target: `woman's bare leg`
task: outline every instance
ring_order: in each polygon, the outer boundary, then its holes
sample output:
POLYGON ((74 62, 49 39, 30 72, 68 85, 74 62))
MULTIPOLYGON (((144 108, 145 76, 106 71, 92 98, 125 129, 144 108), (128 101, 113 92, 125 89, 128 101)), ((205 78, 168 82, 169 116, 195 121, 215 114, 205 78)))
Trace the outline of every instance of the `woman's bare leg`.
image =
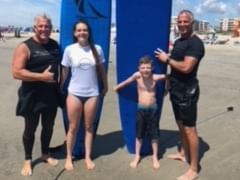
POLYGON ((72 153, 73 147, 75 143, 76 138, 76 134, 78 130, 80 122, 81 115, 83 107, 83 106, 80 100, 76 97, 70 94, 67 98, 67 111, 69 123, 69 128, 67 133, 66 138, 67 154, 65 164, 65 169, 71 171, 69 170, 73 170, 72 153))

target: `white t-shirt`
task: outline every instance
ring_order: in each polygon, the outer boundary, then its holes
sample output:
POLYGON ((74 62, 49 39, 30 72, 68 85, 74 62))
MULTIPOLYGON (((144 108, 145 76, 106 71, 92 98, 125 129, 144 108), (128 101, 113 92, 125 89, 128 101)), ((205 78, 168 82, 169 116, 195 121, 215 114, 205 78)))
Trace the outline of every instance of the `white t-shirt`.
MULTIPOLYGON (((75 43, 66 47, 64 51, 63 58, 61 64, 66 67, 71 67, 71 74, 72 74, 69 85, 68 90, 68 92, 74 95, 78 96, 87 97, 98 96, 99 94, 98 82, 96 68, 96 62, 91 49, 89 46, 85 47, 81 46, 79 43, 75 43)), ((95 45, 97 51, 99 55, 100 63, 104 63, 105 61, 104 55, 102 49, 99 45, 95 45)))

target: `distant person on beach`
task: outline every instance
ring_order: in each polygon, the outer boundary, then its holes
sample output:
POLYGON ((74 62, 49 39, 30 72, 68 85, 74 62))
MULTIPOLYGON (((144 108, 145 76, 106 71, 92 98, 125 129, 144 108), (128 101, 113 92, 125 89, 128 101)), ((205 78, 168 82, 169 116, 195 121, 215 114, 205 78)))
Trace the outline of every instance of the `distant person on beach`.
POLYGON ((107 78, 106 73, 104 67, 105 60, 102 48, 98 45, 94 44, 92 37, 91 31, 90 27, 87 22, 83 21, 78 21, 74 26, 74 30, 73 34, 74 38, 74 43, 66 47, 63 57, 62 62, 63 67, 62 76, 62 84, 63 84, 68 75, 68 74, 71 69, 71 75, 70 82, 68 88, 68 94, 66 102, 67 112, 69 123, 66 139, 67 151, 67 155, 65 163, 65 169, 69 171, 73 170, 72 152, 76 139, 76 134, 78 131, 81 117, 84 115, 85 137, 85 161, 87 169, 91 170, 95 168, 95 165, 91 157, 92 147, 94 132, 93 125, 93 121, 96 115, 98 101, 100 94, 105 95, 108 90, 107 78), (98 84, 99 80, 103 85, 103 90, 100 92, 98 84))
POLYGON ((59 83, 58 84, 60 61, 61 59, 60 50, 57 42, 50 38, 52 27, 51 19, 45 15, 40 15, 35 17, 34 22, 34 36, 20 44, 16 49, 13 57, 12 72, 14 78, 23 81, 18 91, 19 98, 16 113, 19 116, 24 116, 25 124, 23 135, 23 144, 25 152, 25 160, 21 172, 22 176, 28 176, 32 175, 32 152, 35 136, 35 132, 39 123, 40 117, 42 122, 41 141, 42 160, 50 165, 54 166, 58 164, 58 161, 50 156, 49 151, 49 146, 53 131, 55 117, 57 112, 59 83))
POLYGON ((197 104, 199 97, 199 85, 197 77, 197 73, 200 62, 203 57, 205 53, 203 42, 194 34, 193 29, 194 18, 192 12, 188 10, 182 10, 178 15, 177 20, 177 24, 180 34, 180 38, 175 41, 172 51, 170 56, 166 53, 162 51, 157 51, 156 56, 160 61, 169 65, 171 69, 170 78, 169 85, 170 83, 170 97, 175 117, 179 130, 181 137, 182 142, 180 150, 177 154, 170 155, 169 158, 182 161, 184 162, 188 161, 190 166, 187 172, 179 177, 178 176, 178 180, 192 180, 198 178, 199 152, 199 142, 197 130, 196 126, 197 114, 197 104))
POLYGON ((0 40, 4 42, 5 42, 5 38, 2 32, 2 30, 0 30, 0 40))
POLYGON ((137 83, 138 101, 137 115, 136 126, 136 141, 135 143, 136 151, 134 160, 130 163, 130 167, 136 168, 141 159, 140 153, 144 137, 148 137, 152 139, 152 147, 153 153, 152 158, 153 162, 152 166, 156 169, 160 167, 158 159, 158 148, 159 128, 157 112, 158 107, 156 100, 156 85, 158 81, 164 80, 168 77, 163 74, 152 74, 153 67, 151 59, 147 56, 145 56, 140 59, 139 64, 138 71, 128 78, 114 87, 114 91, 118 91, 131 83, 135 81, 137 83))

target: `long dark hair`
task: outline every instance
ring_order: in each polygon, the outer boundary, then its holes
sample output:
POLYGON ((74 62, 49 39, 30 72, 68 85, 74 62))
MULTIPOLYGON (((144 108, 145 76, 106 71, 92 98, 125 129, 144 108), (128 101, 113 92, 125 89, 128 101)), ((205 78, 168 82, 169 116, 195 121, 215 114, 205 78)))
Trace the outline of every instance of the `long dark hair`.
POLYGON ((86 25, 88 30, 89 35, 88 40, 89 45, 92 51, 96 64, 97 71, 98 71, 98 67, 100 64, 100 58, 95 46, 94 39, 93 41, 92 31, 90 26, 88 22, 84 20, 80 20, 76 22, 73 28, 73 40, 75 44, 78 41, 76 37, 74 35, 75 30, 76 32, 77 25, 81 23, 86 25))

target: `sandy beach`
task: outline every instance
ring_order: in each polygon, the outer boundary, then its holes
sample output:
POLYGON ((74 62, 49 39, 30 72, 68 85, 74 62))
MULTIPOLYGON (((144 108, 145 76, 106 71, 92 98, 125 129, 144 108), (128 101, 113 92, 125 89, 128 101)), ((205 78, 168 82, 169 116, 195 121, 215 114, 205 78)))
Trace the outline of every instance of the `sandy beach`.
MULTIPOLYGON (((132 180, 172 180, 176 178, 187 170, 188 165, 184 163, 167 159, 167 155, 176 151, 179 139, 177 130, 168 96, 165 97, 160 124, 160 131, 161 133, 159 151, 160 162, 161 166, 159 170, 154 170, 152 166, 151 156, 144 157, 137 169, 129 169, 129 162, 133 159, 133 155, 128 153, 124 145, 119 117, 118 102, 117 95, 111 90, 116 80, 116 76, 115 69, 116 65, 115 52, 115 44, 111 44, 111 48, 109 68, 109 91, 105 99, 100 124, 94 144, 93 153, 93 157, 97 168, 93 171, 87 171, 83 158, 75 162, 75 170, 69 173, 63 170, 65 158, 63 154, 54 154, 61 161, 57 167, 51 167, 37 159, 41 156, 39 135, 40 125, 36 134, 33 155, 34 166, 32 177, 21 177, 20 171, 24 158, 22 142, 23 118, 15 116, 15 110, 17 98, 17 89, 20 83, 12 78, 11 71, 12 56, 15 48, 19 43, 26 39, 29 35, 25 34, 20 38, 15 38, 8 36, 6 42, 0 41, 0 87, 2 90, 0 98, 0 130, 1 134, 0 139, 0 180, 23 180, 27 179, 38 180, 132 180)), ((236 38, 223 45, 206 45, 206 54, 200 65, 199 74, 199 78, 201 90, 198 115, 198 127, 200 142, 200 175, 199 180, 238 180, 240 176, 240 109, 240 45, 229 43, 240 40, 236 38)), ((57 146, 63 143, 65 137, 60 108, 55 124, 54 133, 51 143, 51 147, 57 146)), ((56 40, 59 36, 55 34, 53 36, 56 40)))

